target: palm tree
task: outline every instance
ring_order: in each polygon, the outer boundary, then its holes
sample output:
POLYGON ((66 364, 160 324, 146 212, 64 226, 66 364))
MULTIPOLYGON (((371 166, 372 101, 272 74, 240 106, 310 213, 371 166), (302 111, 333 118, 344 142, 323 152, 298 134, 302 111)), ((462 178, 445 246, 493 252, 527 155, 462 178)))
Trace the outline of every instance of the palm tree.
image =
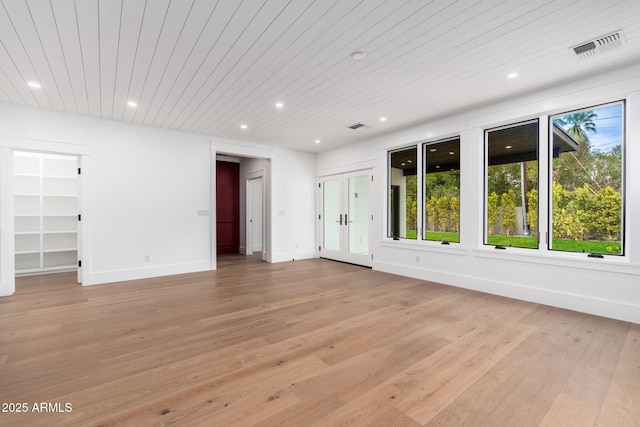
POLYGON ((588 146, 589 140, 588 133, 592 133, 595 134, 597 132, 596 127, 595 120, 599 116, 592 110, 589 110, 571 114, 556 118, 555 120, 557 124, 564 128, 575 141, 578 142, 579 146, 588 146))
POLYGON ((554 122, 563 128, 578 144, 578 149, 574 152, 569 151, 563 156, 553 161, 558 165, 554 167, 554 180, 557 180, 563 187, 572 189, 581 187, 586 183, 592 184, 600 190, 601 186, 596 180, 592 171, 593 161, 588 133, 597 133, 595 121, 599 115, 592 110, 587 110, 570 114, 555 118, 554 122))

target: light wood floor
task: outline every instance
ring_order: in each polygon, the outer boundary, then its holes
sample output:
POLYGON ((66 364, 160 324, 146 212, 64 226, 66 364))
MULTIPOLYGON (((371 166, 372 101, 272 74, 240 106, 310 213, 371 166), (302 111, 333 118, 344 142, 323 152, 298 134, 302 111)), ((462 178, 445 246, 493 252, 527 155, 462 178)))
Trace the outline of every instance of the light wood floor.
POLYGON ((73 273, 18 279, 16 295, 0 299, 0 403, 28 403, 28 413, 0 413, 0 426, 85 425, 324 426, 353 425, 392 426, 640 426, 640 325, 632 324, 386 274, 322 259, 269 264, 238 255, 222 257, 217 271, 82 288, 74 283, 73 273), (61 412, 69 402, 72 412, 33 413, 33 404, 57 403, 61 412))

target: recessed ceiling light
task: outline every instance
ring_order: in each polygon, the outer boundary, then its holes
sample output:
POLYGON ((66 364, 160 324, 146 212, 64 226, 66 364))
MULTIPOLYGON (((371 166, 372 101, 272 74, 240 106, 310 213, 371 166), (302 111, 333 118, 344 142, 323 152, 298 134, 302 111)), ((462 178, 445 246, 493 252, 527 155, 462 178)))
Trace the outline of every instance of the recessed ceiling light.
POLYGON ((241 129, 245 130, 249 128, 248 127, 246 124, 242 124, 240 125, 241 129))
POLYGON ((133 101, 128 101, 127 104, 130 107, 137 107, 137 103, 133 101))
POLYGON ((384 122, 388 119, 386 117, 382 117, 379 119, 381 122, 384 122))
POLYGON ((454 151, 450 151, 449 153, 450 155, 454 155, 456 153, 454 151))
POLYGON ((411 163, 412 163, 412 160, 409 160, 406 162, 411 163))
POLYGON ((512 147, 511 145, 508 145, 504 148, 509 149, 513 148, 512 147))
POLYGON ((33 88, 40 88, 42 87, 41 84, 35 81, 31 81, 27 82, 27 85, 33 88))
POLYGON ((517 76, 518 78, 518 74, 517 72, 513 72, 509 74, 508 73, 507 78, 512 79, 516 78, 517 76))
POLYGON ((321 140, 320 139, 316 139, 315 142, 317 144, 321 143, 321 140))
POLYGON ((406 164, 405 163, 401 163, 401 166, 405 166, 406 164))
POLYGON ((432 148, 428 150, 431 152, 435 152, 438 150, 436 148, 432 148))
POLYGON ((350 55, 353 60, 358 61, 362 60, 366 55, 364 52, 360 51, 355 51, 350 55))
POLYGON ((438 169, 440 168, 440 165, 437 165, 435 166, 437 170, 438 169))
POLYGON ((284 104, 281 102, 277 102, 275 105, 275 107, 281 109, 279 108, 283 108, 284 104))

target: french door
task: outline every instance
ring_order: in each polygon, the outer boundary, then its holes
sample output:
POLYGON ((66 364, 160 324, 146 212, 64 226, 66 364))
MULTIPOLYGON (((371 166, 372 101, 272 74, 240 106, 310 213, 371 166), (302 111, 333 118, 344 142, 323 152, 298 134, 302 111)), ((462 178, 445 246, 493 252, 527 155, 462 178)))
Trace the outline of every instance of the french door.
POLYGON ((367 266, 372 265, 369 243, 371 216, 370 200, 371 170, 365 170, 321 178, 319 187, 321 212, 319 216, 321 226, 320 257, 367 266))

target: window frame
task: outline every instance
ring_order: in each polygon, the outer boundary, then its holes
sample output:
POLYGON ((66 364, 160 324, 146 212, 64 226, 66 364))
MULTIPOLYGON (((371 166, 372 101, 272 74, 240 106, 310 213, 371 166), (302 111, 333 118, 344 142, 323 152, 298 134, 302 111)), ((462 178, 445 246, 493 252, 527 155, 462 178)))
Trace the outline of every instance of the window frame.
MULTIPOLYGON (((401 237, 399 231, 397 233, 392 233, 392 221, 394 217, 392 214, 393 207, 391 202, 391 198, 393 193, 392 188, 394 186, 392 182, 392 155, 399 152, 415 150, 416 152, 416 156, 414 161, 416 165, 416 181, 421 168, 419 160, 420 152, 420 144, 418 143, 411 144, 387 150, 387 172, 386 203, 387 207, 386 211, 387 215, 386 228, 385 234, 386 238, 398 241, 419 241, 419 230, 416 230, 416 239, 407 238, 405 229, 405 237, 401 237)), ((419 182, 416 182, 416 193, 417 203, 420 203, 419 182)), ((417 211, 416 228, 419 228, 418 224, 419 224, 421 220, 419 210, 417 211)), ((406 209, 404 218, 398 217, 400 221, 404 220, 406 223, 406 209)), ((404 201, 406 204, 406 196, 404 201)), ((398 228, 402 228, 399 224, 398 228)))
POLYGON ((569 109, 548 115, 547 122, 548 127, 547 144, 548 153, 547 160, 547 200, 546 204, 547 212, 546 249, 549 253, 556 254, 577 254, 581 255, 585 252, 570 251, 552 248, 553 240, 553 152, 553 120, 558 117, 565 116, 590 110, 594 110, 620 104, 622 108, 620 120, 621 120, 621 159, 620 163, 621 169, 621 188, 620 245, 621 251, 619 254, 615 253, 587 253, 587 256, 594 258, 603 258, 606 256, 611 256, 617 258, 627 258, 626 246, 627 222, 627 196, 626 192, 627 182, 627 157, 626 153, 627 147, 627 122, 626 118, 627 112, 627 103, 625 98, 617 100, 595 104, 584 107, 569 109))
MULTIPOLYGON (((504 124, 483 129, 483 194, 481 199, 482 205, 482 239, 481 246, 486 247, 491 247, 502 250, 511 249, 530 251, 530 250, 539 251, 541 247, 540 242, 540 228, 536 234, 536 248, 530 248, 517 246, 515 247, 492 244, 488 244, 489 232, 488 209, 489 181, 489 140, 488 136, 490 132, 503 130, 534 123, 537 123, 536 148, 536 155, 538 179, 537 181, 538 199, 540 201, 540 180, 542 168, 541 167, 541 143, 540 139, 542 134, 540 126, 543 121, 541 115, 513 122, 508 122, 504 124)), ((539 202, 537 215, 539 224, 541 207, 539 202)))
POLYGON ((461 163, 461 153, 462 139, 460 134, 455 135, 434 140, 425 141, 421 143, 422 153, 420 177, 418 190, 421 196, 422 201, 420 206, 422 219, 419 233, 421 241, 432 242, 438 244, 459 244, 461 240, 462 229, 461 212, 462 172, 461 163), (458 240, 436 240, 426 239, 427 227, 427 219, 428 213, 426 205, 426 175, 428 172, 427 164, 428 160, 427 156, 430 151, 429 147, 436 145, 446 143, 457 140, 457 159, 459 175, 458 180, 458 240))

